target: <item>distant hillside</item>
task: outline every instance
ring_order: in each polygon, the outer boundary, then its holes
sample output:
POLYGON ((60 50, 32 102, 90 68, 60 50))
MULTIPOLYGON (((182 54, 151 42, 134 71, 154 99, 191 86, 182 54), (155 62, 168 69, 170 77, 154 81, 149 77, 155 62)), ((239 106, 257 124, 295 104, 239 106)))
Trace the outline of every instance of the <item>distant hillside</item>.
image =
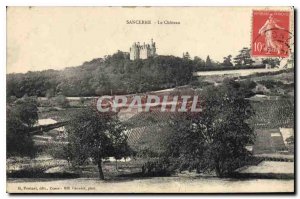
POLYGON ((171 88, 191 83, 192 77, 192 73, 196 71, 207 71, 240 69, 253 68, 259 68, 263 66, 251 65, 252 61, 247 65, 243 65, 237 64, 233 66, 229 59, 228 63, 224 59, 224 63, 218 63, 211 60, 208 55, 206 62, 197 56, 192 60, 187 52, 182 58, 173 56, 157 56, 146 59, 130 60, 128 53, 118 51, 117 53, 101 58, 97 58, 75 67, 69 67, 63 70, 49 70, 32 72, 28 72, 24 74, 7 74, 7 97, 13 96, 20 97, 26 95, 44 97, 50 97, 58 95, 73 96, 97 96, 109 94, 117 95, 118 94, 131 94, 171 88))
POLYGON ((192 60, 171 56, 158 56, 150 59, 130 61, 128 55, 120 51, 103 59, 102 58, 94 59, 88 62, 84 62, 81 66, 73 67, 69 67, 61 71, 53 70, 48 70, 36 72, 28 72, 24 74, 7 74, 7 97, 12 96, 21 97, 26 94, 30 96, 47 96, 49 97, 61 94, 67 96, 91 96, 109 94, 124 94, 149 91, 168 88, 186 84, 190 82, 192 76, 193 64, 192 60))

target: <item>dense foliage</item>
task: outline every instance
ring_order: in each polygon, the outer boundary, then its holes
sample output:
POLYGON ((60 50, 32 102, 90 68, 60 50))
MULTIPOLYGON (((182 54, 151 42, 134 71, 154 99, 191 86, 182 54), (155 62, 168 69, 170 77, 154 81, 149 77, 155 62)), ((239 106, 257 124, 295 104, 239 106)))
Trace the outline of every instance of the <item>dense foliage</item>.
POLYGON ((104 115, 98 112, 92 108, 87 108, 78 110, 78 112, 71 116, 70 123, 67 127, 68 139, 68 147, 65 148, 65 153, 69 155, 68 159, 70 160, 73 165, 81 165, 91 157, 93 161, 98 166, 100 179, 104 179, 104 175, 102 169, 102 160, 109 157, 116 157, 116 159, 120 159, 122 157, 128 157, 130 152, 129 147, 127 144, 127 137, 125 133, 125 128, 118 119, 116 115, 109 115, 111 114, 104 115))
POLYGON ((191 170, 195 169, 199 172, 206 172, 215 171, 216 175, 221 177, 228 175, 241 165, 247 158, 250 154, 246 149, 246 145, 252 145, 255 137, 253 129, 249 125, 247 121, 253 114, 252 108, 250 102, 244 99, 250 93, 244 91, 253 86, 246 84, 242 85, 234 81, 226 80, 223 85, 216 87, 209 87, 203 92, 202 96, 205 100, 204 111, 197 114, 183 114, 174 118, 171 124, 174 130, 166 141, 168 148, 167 156, 176 159, 180 170, 191 170))
POLYGON ((266 60, 261 64, 255 66, 251 57, 249 48, 243 48, 237 56, 232 59, 231 55, 226 56, 222 63, 212 60, 208 55, 205 60, 195 56, 192 60, 188 52, 184 53, 182 58, 173 56, 158 56, 143 60, 130 60, 128 54, 120 51, 112 55, 106 56, 103 58, 98 58, 84 63, 80 66, 74 67, 69 67, 61 71, 53 70, 49 70, 32 72, 30 71, 24 74, 7 74, 7 96, 23 97, 26 93, 29 96, 45 96, 49 98, 57 95, 72 96, 97 96, 107 94, 120 94, 137 93, 174 87, 191 83, 192 72, 197 71, 227 70, 238 69, 263 68, 265 63, 269 63, 274 67, 279 63, 271 59, 266 60))
POLYGON ((160 56, 144 60, 137 60, 131 61, 126 54, 120 51, 103 59, 95 59, 80 66, 67 68, 61 71, 49 70, 38 72, 28 72, 25 74, 11 74, 7 75, 7 96, 12 96, 21 97, 26 94, 30 96, 43 96, 52 97, 56 95, 75 96, 88 96, 108 94, 121 94, 134 93, 166 88, 187 84, 190 80, 192 76, 193 64, 192 60, 171 56, 160 56))
POLYGON ((32 137, 29 133, 29 131, 38 120, 38 112, 37 103, 35 99, 26 96, 20 99, 19 99, 14 102, 7 105, 7 116, 6 120, 7 134, 6 138, 7 140, 7 156, 34 156, 36 152, 36 149, 33 142, 32 137))

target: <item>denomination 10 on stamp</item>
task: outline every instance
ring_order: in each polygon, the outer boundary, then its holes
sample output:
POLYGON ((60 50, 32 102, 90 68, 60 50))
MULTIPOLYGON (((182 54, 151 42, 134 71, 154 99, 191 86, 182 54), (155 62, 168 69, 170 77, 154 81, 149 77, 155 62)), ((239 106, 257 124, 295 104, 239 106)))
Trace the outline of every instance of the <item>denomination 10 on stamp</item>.
POLYGON ((271 57, 289 57, 290 45, 289 43, 291 38, 290 29, 290 11, 260 10, 253 10, 252 39, 252 56, 271 57))

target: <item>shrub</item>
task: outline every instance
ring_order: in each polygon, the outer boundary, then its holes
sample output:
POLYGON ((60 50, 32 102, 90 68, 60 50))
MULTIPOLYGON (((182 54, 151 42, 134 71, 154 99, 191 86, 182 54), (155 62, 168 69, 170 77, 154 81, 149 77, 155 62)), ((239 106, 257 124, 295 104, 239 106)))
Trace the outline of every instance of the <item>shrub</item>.
POLYGON ((167 158, 160 158, 156 160, 150 160, 143 164, 142 169, 142 174, 145 176, 170 176, 173 172, 174 174, 175 169, 167 158))
POLYGON ((70 157, 69 148, 67 144, 51 144, 47 146, 45 150, 45 153, 50 155, 51 156, 56 159, 61 159, 68 160, 69 162, 70 157))
POLYGON ((60 107, 65 108, 69 107, 70 105, 69 106, 69 101, 67 99, 64 95, 60 95, 56 97, 55 98, 55 104, 60 107))

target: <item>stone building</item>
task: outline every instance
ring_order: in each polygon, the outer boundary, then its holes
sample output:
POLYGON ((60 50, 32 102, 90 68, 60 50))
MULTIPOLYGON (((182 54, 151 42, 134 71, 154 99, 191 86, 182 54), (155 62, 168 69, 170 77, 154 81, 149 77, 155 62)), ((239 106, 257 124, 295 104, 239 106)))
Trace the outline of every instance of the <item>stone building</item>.
POLYGON ((150 44, 145 44, 145 41, 142 45, 138 42, 134 42, 130 49, 130 60, 145 59, 149 59, 147 58, 152 57, 156 55, 156 46, 155 41, 154 43, 152 38, 150 44))

